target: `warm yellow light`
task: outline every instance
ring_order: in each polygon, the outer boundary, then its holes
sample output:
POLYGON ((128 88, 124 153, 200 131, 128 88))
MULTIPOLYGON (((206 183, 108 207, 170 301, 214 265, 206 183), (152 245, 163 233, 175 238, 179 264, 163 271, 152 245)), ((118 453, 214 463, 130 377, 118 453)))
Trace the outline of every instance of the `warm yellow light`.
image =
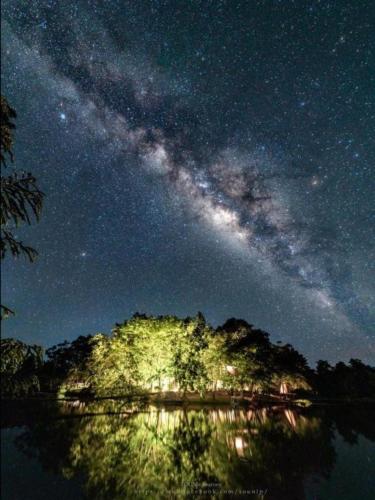
POLYGON ((285 415, 287 419, 291 426, 295 428, 297 424, 296 417, 294 413, 291 410, 287 409, 284 412, 285 415))
POLYGON ((241 437, 235 437, 235 446, 237 450, 243 449, 244 447, 243 438, 241 437))
POLYGON ((280 386, 280 393, 283 394, 287 394, 288 392, 287 384, 284 382, 282 382, 280 386))

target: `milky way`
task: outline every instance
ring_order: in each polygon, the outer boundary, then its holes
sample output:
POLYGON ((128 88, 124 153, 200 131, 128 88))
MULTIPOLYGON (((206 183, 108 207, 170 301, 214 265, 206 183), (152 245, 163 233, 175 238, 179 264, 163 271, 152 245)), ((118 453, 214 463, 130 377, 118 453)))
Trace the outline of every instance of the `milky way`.
MULTIPOLYGON (((215 242, 229 261, 240 262, 238 273, 254 273, 265 297, 272 290, 264 310, 253 319, 244 298, 255 285, 235 287, 235 277, 227 292, 234 304, 241 295, 241 315, 287 340, 309 346, 310 357, 324 356, 316 342, 324 344, 333 358, 340 352, 349 355, 348 345, 357 344, 359 356, 367 355, 373 348, 370 287, 371 257, 371 232, 368 205, 371 196, 369 167, 374 159, 374 143, 368 130, 374 123, 374 99, 363 76, 370 74, 370 27, 364 13, 354 24, 349 17, 356 4, 348 1, 339 9, 311 1, 298 8, 273 2, 257 2, 253 14, 241 2, 193 3, 185 11, 172 2, 146 2, 141 5, 92 2, 31 2, 26 8, 17 2, 5 3, 3 32, 4 82, 21 115, 23 105, 28 116, 41 112, 44 121, 63 128, 65 141, 83 141, 80 153, 91 165, 96 179, 105 179, 113 161, 134 175, 145 176, 160 187, 154 203, 158 205, 167 198, 181 217, 172 231, 178 241, 187 226, 197 225, 209 241, 215 242), (277 310, 278 316, 268 323, 269 310, 277 310), (303 31, 307 25, 311 29, 314 44, 303 31), (299 309, 297 322, 290 318, 299 309)), ((64 151, 60 177, 66 186, 87 170, 64 151)), ((209 284, 204 294, 209 294, 214 281, 220 289, 220 269, 212 270, 209 255, 202 246, 209 284)), ((116 273, 113 268, 126 267, 129 230, 124 226, 124 253, 108 266, 108 277, 116 273)), ((191 312, 181 298, 167 311, 170 298, 156 308, 158 312, 191 312)), ((219 303, 207 307, 210 321, 222 320, 221 308, 230 313, 230 306, 219 303)), ((77 183, 73 207, 90 195, 84 182, 77 183)), ((34 317, 16 324, 21 330, 47 327, 34 317)), ((127 199, 115 190, 125 179, 107 181, 116 193, 116 203, 126 207, 127 199)), ((55 151, 60 138, 57 130, 48 136, 49 147, 55 151)), ((17 285, 5 293, 16 298, 24 278, 17 276, 17 285)), ((181 273, 192 264, 188 261, 172 264, 175 273, 181 273)), ((146 291, 144 305, 155 311, 155 297, 146 291)), ((104 226, 109 238, 96 252, 105 254, 113 234, 104 226)), ((180 252, 177 244, 165 251, 167 261, 180 252)), ((79 243, 79 232, 70 224, 71 237, 79 243)), ((51 257, 51 263, 63 258, 63 249, 51 257)), ((64 335, 70 335, 82 322, 65 329, 64 335)), ((78 252, 83 259, 91 256, 86 247, 78 252)), ((53 214, 59 211, 59 202, 51 201, 53 214)), ((101 217, 107 218, 111 210, 108 202, 101 217)), ((87 272, 96 275, 96 261, 87 272)), ((137 243, 148 247, 146 235, 137 243)), ((20 152, 27 159, 27 143, 20 152)), ((52 228, 48 237, 60 238, 52 228)), ((91 209, 94 215, 101 209, 98 204, 91 209)), ((193 246, 199 250, 201 233, 193 246)), ((95 317, 100 328, 109 326, 95 317)), ((136 213, 137 224, 142 224, 142 216, 136 213)), ((40 161, 35 151, 33 163, 40 161)), ((44 268, 35 271, 40 277, 44 268)), ((42 247, 48 253, 47 241, 42 247)))

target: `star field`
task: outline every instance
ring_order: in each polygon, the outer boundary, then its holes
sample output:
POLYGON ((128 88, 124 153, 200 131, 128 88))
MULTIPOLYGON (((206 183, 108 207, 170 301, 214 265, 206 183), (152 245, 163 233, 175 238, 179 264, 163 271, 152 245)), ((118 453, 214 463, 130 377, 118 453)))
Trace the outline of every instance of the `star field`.
POLYGON ((97 331, 109 332, 112 325, 137 311, 156 314, 192 315, 200 309, 214 326, 231 316, 242 317, 302 350, 310 360, 358 357, 371 363, 375 359, 374 319, 374 204, 375 116, 374 7, 370 1, 224 1, 177 1, 101 2, 4 1, 2 7, 2 91, 17 111, 16 164, 34 172, 46 196, 41 223, 19 233, 40 251, 37 263, 3 261, 3 301, 17 310, 17 317, 5 323, 5 334, 46 345, 97 331))

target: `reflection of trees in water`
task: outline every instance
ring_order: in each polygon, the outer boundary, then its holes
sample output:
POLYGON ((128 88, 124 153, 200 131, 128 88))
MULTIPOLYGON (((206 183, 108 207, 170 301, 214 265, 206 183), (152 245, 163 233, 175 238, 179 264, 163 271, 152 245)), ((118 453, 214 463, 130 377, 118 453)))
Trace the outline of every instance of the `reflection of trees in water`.
POLYGON ((332 423, 343 438, 347 442, 350 444, 356 444, 358 440, 359 435, 362 435, 370 441, 375 441, 375 414, 374 407, 371 412, 368 409, 359 407, 347 408, 339 408, 331 407, 325 412, 326 418, 330 419, 332 423))
MULTIPOLYGON (((119 402, 108 401, 82 406, 77 411, 87 414, 98 413, 96 417, 68 418, 46 423, 39 423, 29 428, 18 440, 18 444, 24 451, 37 457, 47 469, 58 471, 68 478, 84 473, 88 497, 94 498, 184 498, 190 493, 194 498, 199 496, 197 489, 205 489, 203 496, 220 498, 225 490, 246 489, 268 489, 267 498, 304 498, 303 482, 310 474, 328 476, 334 464, 333 430, 332 420, 310 415, 303 415, 291 410, 268 409, 252 410, 216 409, 178 409, 170 410, 151 408, 146 412, 135 412, 130 406, 119 407, 119 402), (105 411, 119 414, 103 415, 105 411)), ((67 406, 60 411, 68 416, 72 410, 67 406)))

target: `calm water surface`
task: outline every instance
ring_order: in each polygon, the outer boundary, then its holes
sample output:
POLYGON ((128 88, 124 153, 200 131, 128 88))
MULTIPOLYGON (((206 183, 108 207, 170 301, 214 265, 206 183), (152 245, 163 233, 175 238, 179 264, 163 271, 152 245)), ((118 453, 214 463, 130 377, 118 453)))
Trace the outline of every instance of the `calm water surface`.
POLYGON ((269 407, 256 410, 208 407, 171 408, 151 407, 139 409, 118 400, 92 403, 73 402, 53 403, 47 408, 40 403, 31 407, 6 406, 2 421, 2 500, 13 500, 101 498, 108 499, 218 498, 364 500, 375 500, 375 415, 373 411, 360 409, 290 410, 269 407))

